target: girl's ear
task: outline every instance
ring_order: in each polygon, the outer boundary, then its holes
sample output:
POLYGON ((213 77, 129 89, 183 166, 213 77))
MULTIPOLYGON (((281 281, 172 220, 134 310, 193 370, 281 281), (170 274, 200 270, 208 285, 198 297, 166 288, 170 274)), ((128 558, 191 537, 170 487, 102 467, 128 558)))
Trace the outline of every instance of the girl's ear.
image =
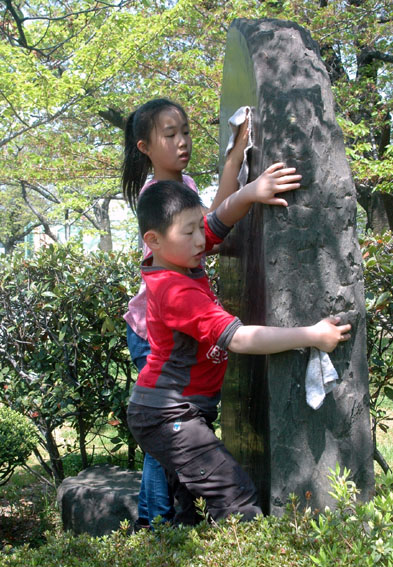
POLYGON ((148 153, 148 147, 145 141, 143 140, 139 140, 136 145, 137 145, 138 150, 142 153, 143 153, 147 155, 148 153))
POLYGON ((159 233, 153 230, 149 230, 144 234, 143 239, 146 245, 153 251, 158 249, 160 244, 160 242, 159 233))

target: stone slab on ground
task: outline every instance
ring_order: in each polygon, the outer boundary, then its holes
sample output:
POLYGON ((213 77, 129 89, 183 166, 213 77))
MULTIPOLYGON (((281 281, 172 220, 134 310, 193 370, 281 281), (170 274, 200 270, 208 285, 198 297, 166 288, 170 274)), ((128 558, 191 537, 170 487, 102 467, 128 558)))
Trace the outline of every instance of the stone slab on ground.
POLYGON ((103 536, 119 529, 121 522, 125 519, 129 520, 131 527, 137 518, 138 497, 142 473, 138 471, 129 471, 118 466, 104 465, 95 465, 82 471, 76 476, 66 478, 59 487, 57 493, 57 500, 60 508, 64 530, 70 530, 75 534, 87 533, 93 536, 103 536))

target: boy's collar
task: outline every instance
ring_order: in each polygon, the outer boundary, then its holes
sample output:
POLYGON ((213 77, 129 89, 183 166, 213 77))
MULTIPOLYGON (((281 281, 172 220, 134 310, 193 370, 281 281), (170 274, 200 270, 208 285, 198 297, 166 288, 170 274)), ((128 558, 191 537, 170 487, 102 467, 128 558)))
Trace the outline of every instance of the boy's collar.
POLYGON ((144 274, 157 272, 162 271, 176 273, 180 275, 186 275, 192 278, 198 278, 204 275, 204 270, 202 267, 192 268, 190 269, 190 273, 186 274, 180 274, 180 273, 158 265, 152 265, 153 259, 153 254, 151 254, 144 258, 141 265, 142 271, 144 274))

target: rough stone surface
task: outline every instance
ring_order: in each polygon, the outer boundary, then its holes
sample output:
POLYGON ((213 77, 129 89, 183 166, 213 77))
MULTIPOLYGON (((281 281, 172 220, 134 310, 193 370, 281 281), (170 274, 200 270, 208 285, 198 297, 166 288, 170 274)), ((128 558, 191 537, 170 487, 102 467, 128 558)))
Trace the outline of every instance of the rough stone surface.
POLYGON ((74 534, 87 533, 93 536, 102 536, 120 528, 120 523, 125 519, 129 520, 131 527, 137 518, 138 497, 141 478, 141 472, 128 471, 117 466, 105 465, 101 466, 97 465, 84 470, 74 477, 68 477, 60 485, 57 492, 57 498, 60 508, 64 530, 71 530, 74 534))
POLYGON ((221 296, 225 307, 239 316, 245 324, 296 326, 311 324, 330 314, 346 314, 342 321, 349 320, 353 326, 351 341, 338 347, 330 356, 340 376, 339 388, 327 396, 321 408, 316 411, 307 406, 305 396, 305 373, 309 351, 293 351, 272 356, 231 356, 223 393, 222 417, 224 440, 227 446, 253 477, 259 490, 264 511, 278 515, 282 513, 289 494, 295 491, 304 503, 306 491, 312 492, 311 506, 318 509, 332 503, 327 475, 337 462, 350 469, 364 499, 371 496, 374 487, 372 445, 370 432, 364 296, 361 261, 355 226, 356 206, 355 189, 345 154, 342 133, 336 122, 331 86, 317 46, 306 30, 291 22, 267 19, 257 21, 241 19, 233 22, 228 33, 221 102, 220 131, 221 166, 228 137, 227 119, 239 106, 248 105, 253 108, 254 147, 250 161, 250 179, 254 179, 273 162, 283 161, 289 166, 295 166, 303 176, 301 189, 287 195, 289 208, 254 205, 252 210, 227 239, 220 262, 221 296))

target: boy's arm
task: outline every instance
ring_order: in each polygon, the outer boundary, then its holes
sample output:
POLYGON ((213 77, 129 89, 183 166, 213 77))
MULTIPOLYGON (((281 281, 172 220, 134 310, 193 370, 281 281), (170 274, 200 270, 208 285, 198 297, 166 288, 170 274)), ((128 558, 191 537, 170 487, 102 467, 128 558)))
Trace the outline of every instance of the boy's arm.
POLYGON ((240 127, 239 131, 236 137, 235 144, 229 153, 226 159, 217 192, 209 209, 207 212, 212 212, 229 196, 235 192, 239 187, 237 178, 244 156, 244 151, 247 146, 248 138, 248 117, 240 127))
POLYGON ((337 346, 338 342, 346 341, 350 338, 349 331, 351 328, 351 324, 339 325, 340 317, 331 317, 323 320, 313 326, 288 328, 257 326, 247 326, 239 327, 235 332, 227 348, 233 352, 247 354, 272 354, 299 348, 314 347, 326 352, 331 352, 337 346))
POLYGON ((273 205, 289 206, 283 198, 276 197, 276 194, 296 189, 300 187, 301 175, 295 174, 296 168, 284 168, 284 163, 275 163, 268 168, 256 179, 228 197, 220 204, 216 211, 218 217, 225 226, 232 226, 247 214, 253 203, 258 202, 273 205))

